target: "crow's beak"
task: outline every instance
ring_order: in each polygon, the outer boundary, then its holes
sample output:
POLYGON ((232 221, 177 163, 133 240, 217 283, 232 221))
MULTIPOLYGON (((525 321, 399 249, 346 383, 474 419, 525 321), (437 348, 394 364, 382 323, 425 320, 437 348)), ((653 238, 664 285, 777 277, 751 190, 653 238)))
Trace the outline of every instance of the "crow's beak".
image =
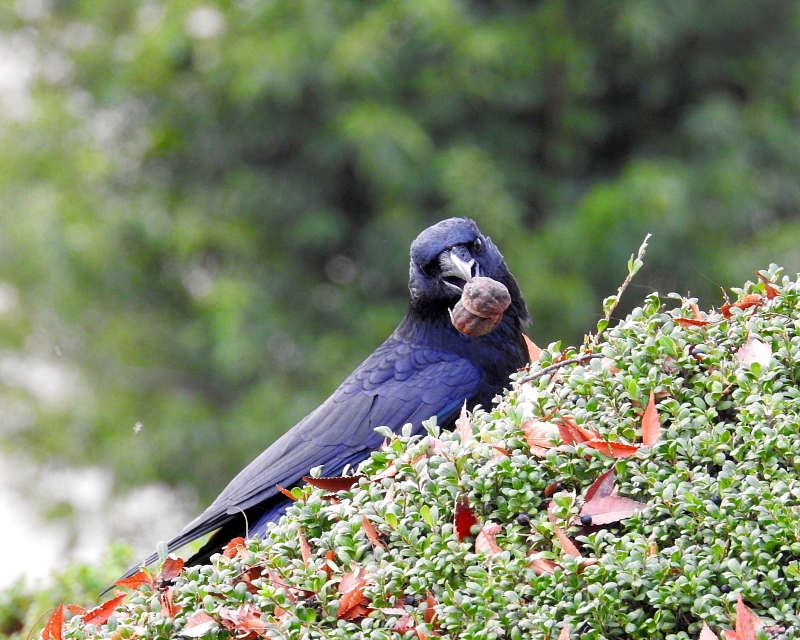
POLYGON ((460 295, 463 290, 463 286, 474 278, 480 275, 480 270, 479 265, 464 246, 458 245, 451 249, 442 253, 439 260, 441 269, 441 275, 443 283, 460 295))

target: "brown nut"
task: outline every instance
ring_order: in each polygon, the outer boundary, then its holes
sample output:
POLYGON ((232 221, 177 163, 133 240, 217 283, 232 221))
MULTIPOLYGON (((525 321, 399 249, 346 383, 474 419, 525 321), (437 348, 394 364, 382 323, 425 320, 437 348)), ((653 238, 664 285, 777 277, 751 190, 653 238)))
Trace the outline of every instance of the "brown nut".
POLYGON ((509 306, 511 302, 510 294, 504 284, 491 278, 483 277, 476 277, 464 286, 461 299, 463 306, 474 315, 484 318, 491 318, 502 315, 509 306))
POLYGON ((454 327, 460 332, 466 336, 472 338, 480 337, 493 331, 502 319, 502 314, 487 318, 476 315, 467 309, 460 300, 451 311, 451 320, 454 327))

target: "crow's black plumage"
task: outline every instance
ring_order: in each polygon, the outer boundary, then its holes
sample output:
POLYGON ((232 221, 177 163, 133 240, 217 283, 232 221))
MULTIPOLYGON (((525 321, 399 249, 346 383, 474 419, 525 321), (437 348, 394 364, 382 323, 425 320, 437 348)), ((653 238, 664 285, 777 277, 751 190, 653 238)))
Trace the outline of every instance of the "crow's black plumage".
POLYGON ((203 513, 190 523, 167 545, 171 551, 208 533, 216 531, 202 549, 189 560, 190 565, 205 562, 233 537, 265 533, 268 524, 280 518, 289 502, 276 485, 292 489, 311 468, 324 465, 324 475, 338 476, 346 465, 356 465, 384 440, 373 429, 385 425, 398 432, 406 423, 413 423, 415 432, 421 432, 421 422, 435 415, 442 426, 451 426, 463 404, 489 406, 493 398, 507 386, 510 374, 527 364, 527 350, 521 331, 529 316, 517 284, 495 245, 469 219, 449 218, 423 231, 411 245, 410 287, 411 298, 408 312, 394 333, 363 362, 323 404, 297 424, 241 471, 203 513), (513 301, 495 331, 476 339, 458 333, 449 320, 449 311, 459 299, 465 281, 479 275, 497 279, 507 287, 513 301))

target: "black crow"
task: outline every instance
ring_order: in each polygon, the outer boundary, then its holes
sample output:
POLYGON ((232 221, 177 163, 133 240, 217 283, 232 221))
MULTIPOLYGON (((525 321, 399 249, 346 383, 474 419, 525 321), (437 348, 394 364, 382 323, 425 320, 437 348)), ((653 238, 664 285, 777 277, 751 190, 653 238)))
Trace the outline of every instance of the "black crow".
MULTIPOLYGON (((277 485, 288 489, 297 486, 313 467, 324 465, 325 476, 339 476, 346 465, 356 465, 381 445, 383 437, 373 430, 386 425, 396 432, 410 422, 416 434, 422 431, 421 422, 435 415, 441 426, 451 427, 465 401, 468 407, 487 406, 509 384, 509 375, 527 363, 527 348, 521 330, 529 315, 517 284, 492 240, 481 233, 473 220, 452 217, 425 230, 412 242, 409 286, 411 297, 407 314, 392 335, 365 360, 326 401, 265 450, 231 481, 215 501, 167 544, 170 552, 212 531, 217 531, 187 564, 204 563, 234 537, 264 534, 269 523, 278 520, 290 502, 278 489, 277 485), (458 332, 450 322, 449 311, 458 301, 465 283, 478 275, 501 281, 511 294, 511 304, 497 328, 485 336, 470 338, 458 332)), ((155 555, 147 559, 147 565, 156 559, 155 555)))

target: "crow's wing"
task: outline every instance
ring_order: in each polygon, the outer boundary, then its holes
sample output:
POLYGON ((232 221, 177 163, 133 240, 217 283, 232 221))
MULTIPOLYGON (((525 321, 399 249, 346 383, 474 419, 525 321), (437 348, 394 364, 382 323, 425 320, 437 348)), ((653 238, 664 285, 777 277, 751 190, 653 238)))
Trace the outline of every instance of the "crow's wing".
POLYGON ((482 374, 479 368, 461 356, 434 348, 421 347, 391 337, 352 373, 328 400, 301 421, 263 452, 235 477, 208 509, 185 527, 169 546, 175 548, 218 528, 231 517, 276 495, 278 485, 289 488, 301 481, 311 468, 323 465, 325 475, 339 475, 346 464, 358 463, 379 447, 383 437, 374 432, 375 427, 388 426, 396 432, 409 421, 419 431, 421 422, 436 415, 440 424, 449 421, 465 401, 473 396, 480 385, 482 374))

